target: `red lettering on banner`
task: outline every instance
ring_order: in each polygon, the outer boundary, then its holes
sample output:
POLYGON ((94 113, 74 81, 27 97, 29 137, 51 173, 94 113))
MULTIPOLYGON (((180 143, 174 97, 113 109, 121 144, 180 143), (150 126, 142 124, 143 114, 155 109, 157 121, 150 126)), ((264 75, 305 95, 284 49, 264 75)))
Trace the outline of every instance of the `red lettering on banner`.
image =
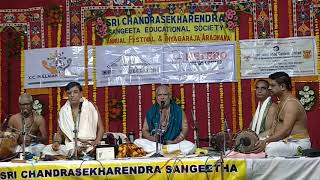
POLYGON ((187 60, 192 60, 190 61, 199 60, 225 60, 227 57, 227 53, 223 51, 219 52, 220 51, 214 51, 212 52, 191 52, 187 53, 187 60))

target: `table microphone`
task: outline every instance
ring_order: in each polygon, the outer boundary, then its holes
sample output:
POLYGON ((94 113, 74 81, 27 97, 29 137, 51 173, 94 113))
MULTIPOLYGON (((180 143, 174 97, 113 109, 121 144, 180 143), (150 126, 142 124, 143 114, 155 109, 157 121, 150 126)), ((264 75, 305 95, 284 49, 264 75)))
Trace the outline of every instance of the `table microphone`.
POLYGON ((29 113, 28 112, 27 110, 24 110, 22 114, 24 118, 27 118, 29 113))
POLYGON ((165 101, 161 101, 161 109, 163 109, 165 105, 165 101))
POLYGON ((81 113, 81 109, 82 109, 83 102, 80 102, 79 105, 79 115, 81 113))

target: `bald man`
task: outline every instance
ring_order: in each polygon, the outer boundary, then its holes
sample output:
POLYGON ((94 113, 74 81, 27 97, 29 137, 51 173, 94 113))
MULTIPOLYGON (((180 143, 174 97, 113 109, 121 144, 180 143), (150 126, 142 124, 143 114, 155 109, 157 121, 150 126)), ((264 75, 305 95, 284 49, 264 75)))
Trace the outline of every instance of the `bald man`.
POLYGON ((181 107, 176 104, 172 99, 171 91, 167 85, 160 85, 156 90, 156 97, 157 103, 152 106, 147 113, 144 122, 142 132, 144 139, 138 139, 134 142, 137 146, 141 147, 148 153, 154 153, 156 150, 156 143, 157 139, 156 130, 160 127, 163 133, 162 138, 163 141, 161 146, 163 154, 176 152, 180 152, 185 155, 193 153, 195 149, 195 145, 191 142, 186 140, 188 129, 187 119, 185 114, 181 107))
MULTIPOLYGON (((25 142, 27 149, 26 147, 26 152, 30 152, 36 149, 39 151, 45 146, 42 144, 47 144, 47 136, 46 125, 45 120, 42 115, 37 114, 33 109, 32 107, 33 103, 33 99, 31 95, 25 93, 19 96, 19 102, 20 112, 11 116, 8 123, 9 130, 16 133, 18 137, 17 138, 17 143, 20 145, 24 144, 23 143, 23 137, 22 133, 23 129, 23 123, 24 121, 26 135, 25 142), (35 146, 38 145, 40 146, 35 146)), ((22 150, 18 148, 17 151, 22 151, 22 150)), ((40 153, 38 152, 32 152, 38 154, 40 153)))

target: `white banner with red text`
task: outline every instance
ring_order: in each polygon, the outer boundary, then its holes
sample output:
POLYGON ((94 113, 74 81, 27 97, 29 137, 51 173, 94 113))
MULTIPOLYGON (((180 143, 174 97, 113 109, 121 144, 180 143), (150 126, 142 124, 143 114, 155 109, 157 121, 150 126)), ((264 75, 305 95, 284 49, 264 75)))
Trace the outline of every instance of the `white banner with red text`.
POLYGON ((236 45, 232 42, 226 42, 222 43, 185 44, 146 45, 142 46, 101 46, 97 47, 97 64, 96 68, 97 72, 97 87, 111 86, 159 83, 177 84, 186 83, 201 83, 224 82, 231 82, 236 81, 236 66, 235 59, 236 45))
POLYGON ((184 44, 148 45, 134 46, 96 46, 96 51, 94 51, 92 46, 88 47, 88 56, 86 61, 85 56, 85 48, 82 46, 78 46, 59 48, 49 48, 25 50, 25 66, 24 70, 25 80, 24 84, 26 89, 31 88, 54 87, 66 85, 69 81, 78 81, 83 85, 85 80, 85 62, 88 62, 88 74, 89 84, 93 84, 93 68, 96 68, 97 87, 161 83, 168 83, 172 84, 193 83, 231 82, 237 81, 236 74, 235 52, 236 46, 234 42, 225 42, 222 43, 184 44), (96 59, 96 67, 93 66, 94 56, 96 59), (96 56, 92 55, 96 52, 96 56))

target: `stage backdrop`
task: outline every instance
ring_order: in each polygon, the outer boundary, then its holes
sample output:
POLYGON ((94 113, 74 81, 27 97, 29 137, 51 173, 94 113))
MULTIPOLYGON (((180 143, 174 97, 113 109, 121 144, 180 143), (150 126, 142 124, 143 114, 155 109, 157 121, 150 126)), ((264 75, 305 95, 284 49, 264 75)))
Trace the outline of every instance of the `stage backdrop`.
MULTIPOLYGON (((86 1, 69 0, 25 1, 0 1, 0 62, 1 67, 0 77, 1 81, 0 88, 0 120, 2 121, 7 115, 19 112, 18 97, 21 93, 27 91, 40 101, 44 108, 42 112, 46 119, 50 136, 56 131, 56 114, 66 100, 63 88, 57 87, 34 89, 26 89, 24 82, 26 66, 24 50, 43 48, 57 48, 73 46, 82 46, 84 57, 83 69, 84 95, 97 104, 105 125, 105 129, 109 131, 121 131, 125 133, 133 131, 137 137, 141 136, 141 129, 143 120, 148 109, 155 100, 155 89, 159 84, 115 86, 97 87, 97 69, 90 67, 96 67, 98 46, 123 46, 160 45, 170 43, 208 43, 226 41, 236 41, 236 63, 240 65, 240 40, 312 36, 316 38, 316 47, 319 52, 319 21, 320 7, 318 0, 289 0, 285 1, 273 0, 238 1, 234 0, 212 0, 202 1, 178 0, 173 3, 164 1, 110 1, 98 0, 86 1), (92 50, 92 59, 87 58, 92 50)), ((193 129, 196 125, 200 132, 201 144, 207 146, 212 133, 216 133, 223 129, 225 118, 230 130, 235 133, 242 129, 247 128, 250 122, 257 103, 254 95, 255 79, 250 77, 236 82, 223 82, 196 84, 190 83, 174 84, 170 85, 175 99, 185 110, 190 126, 188 139, 193 140, 194 136, 193 129)), ((313 147, 320 147, 320 132, 316 130, 320 123, 317 116, 320 112, 319 99, 319 76, 293 77, 293 94, 299 98, 307 110, 309 128, 313 147)), ((241 79, 240 66, 237 66, 237 79, 241 79)), ((314 69, 319 72, 319 62, 314 69)))

